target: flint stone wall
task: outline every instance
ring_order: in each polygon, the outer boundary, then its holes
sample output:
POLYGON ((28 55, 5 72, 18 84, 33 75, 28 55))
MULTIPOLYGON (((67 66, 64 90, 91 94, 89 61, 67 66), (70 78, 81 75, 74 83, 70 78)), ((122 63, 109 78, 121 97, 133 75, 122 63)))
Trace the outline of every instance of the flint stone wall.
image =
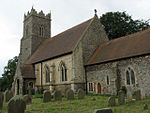
MULTIPOLYGON (((143 89, 146 96, 150 96, 150 77, 149 78, 150 74, 150 55, 147 55, 143 56, 137 57, 125 59, 123 60, 117 61, 101 64, 94 65, 88 66, 86 67, 87 73, 87 80, 88 84, 90 82, 96 83, 100 82, 102 89, 102 94, 113 94, 111 95, 117 94, 116 89, 117 91, 115 84, 116 75, 117 64, 120 71, 121 77, 121 86, 126 86, 126 87, 128 91, 128 87, 129 88, 132 94, 138 89, 143 89), (128 68, 129 67, 134 70, 136 85, 127 85, 126 82, 126 71, 128 68), (106 77, 109 76, 110 83, 108 86, 106 83, 106 77)), ((93 91, 93 93, 98 93, 97 91, 93 91)), ((97 88, 98 87, 94 88, 97 89, 97 88)))

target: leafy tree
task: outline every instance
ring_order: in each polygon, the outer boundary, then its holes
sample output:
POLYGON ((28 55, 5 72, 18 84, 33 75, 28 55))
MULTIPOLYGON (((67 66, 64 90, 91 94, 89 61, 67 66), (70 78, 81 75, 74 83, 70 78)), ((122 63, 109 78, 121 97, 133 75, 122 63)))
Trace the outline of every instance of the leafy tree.
POLYGON ((0 78, 0 91, 5 91, 7 89, 11 89, 12 84, 14 75, 15 75, 16 67, 18 59, 18 58, 16 55, 14 58, 9 60, 7 66, 4 67, 4 71, 2 75, 2 78, 0 78))
POLYGON ((104 28, 107 34, 109 39, 119 38, 119 37, 134 33, 145 29, 149 28, 150 26, 148 21, 140 20, 133 20, 131 16, 130 16, 125 12, 109 12, 107 13, 102 15, 100 18, 101 23, 104 25, 104 28))

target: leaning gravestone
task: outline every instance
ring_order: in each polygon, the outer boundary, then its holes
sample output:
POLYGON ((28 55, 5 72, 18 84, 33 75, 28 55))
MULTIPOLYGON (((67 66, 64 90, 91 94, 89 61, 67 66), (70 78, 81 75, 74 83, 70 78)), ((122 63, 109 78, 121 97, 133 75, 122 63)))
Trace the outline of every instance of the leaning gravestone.
POLYGON ((125 104, 125 96, 124 91, 120 90, 118 93, 118 103, 119 105, 124 104, 125 104))
POLYGON ((85 95, 85 94, 84 90, 80 89, 79 89, 77 93, 78 99, 83 99, 85 95))
POLYGON ((112 109, 108 108, 103 108, 105 109, 98 109, 94 110, 94 112, 92 113, 113 113, 112 109))
POLYGON ((44 90, 43 98, 43 102, 47 102, 51 101, 51 95, 50 91, 46 90, 45 92, 44 90))
POLYGON ((8 113, 25 113, 26 105, 26 104, 23 99, 19 96, 18 95, 14 97, 9 100, 8 105, 8 113))
POLYGON ((62 100, 62 96, 61 91, 57 90, 54 92, 54 100, 57 101, 61 101, 62 100))
POLYGON ((7 90, 5 94, 6 102, 8 102, 13 96, 13 92, 8 90, 7 90))
POLYGON ((138 90, 134 93, 136 93, 136 100, 141 100, 141 92, 142 91, 138 90))
POLYGON ((73 100, 74 98, 74 94, 73 90, 69 89, 66 91, 66 96, 67 100, 73 100))
POLYGON ((0 92, 0 111, 3 107, 3 104, 4 96, 2 92, 0 92))
POLYGON ((25 95, 23 99, 24 100, 26 104, 31 104, 32 102, 32 97, 28 95, 25 95))
POLYGON ((115 97, 111 96, 112 97, 109 97, 108 101, 108 105, 111 106, 115 106, 116 104, 115 97))

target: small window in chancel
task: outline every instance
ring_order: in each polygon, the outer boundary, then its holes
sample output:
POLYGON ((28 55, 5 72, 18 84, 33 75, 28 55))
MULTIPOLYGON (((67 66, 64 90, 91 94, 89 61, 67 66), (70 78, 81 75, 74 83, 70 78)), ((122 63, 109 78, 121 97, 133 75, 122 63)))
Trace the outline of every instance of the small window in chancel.
POLYGON ((107 85, 109 85, 110 84, 109 77, 108 75, 106 79, 107 79, 107 85))

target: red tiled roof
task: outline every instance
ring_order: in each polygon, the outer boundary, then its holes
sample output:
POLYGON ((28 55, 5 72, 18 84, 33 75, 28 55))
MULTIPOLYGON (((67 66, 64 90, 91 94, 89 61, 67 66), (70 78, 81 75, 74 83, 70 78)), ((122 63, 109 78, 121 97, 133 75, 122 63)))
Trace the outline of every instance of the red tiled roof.
POLYGON ((25 65, 21 66, 21 71, 23 78, 35 78, 35 76, 34 69, 32 65, 25 65))
POLYGON ((99 47, 98 47, 93 55, 88 62, 87 65, 97 64, 98 63, 102 63, 110 61, 117 60, 124 58, 132 57, 141 55, 150 53, 150 29, 148 29, 130 35, 119 38, 112 40, 106 42, 100 43, 99 47))
POLYGON ((86 29, 89 25, 93 18, 91 19, 89 19, 89 20, 82 23, 76 26, 61 33, 57 35, 52 38, 46 39, 40 46, 36 51, 30 58, 27 62, 27 64, 31 64, 43 61, 44 60, 45 60, 59 56, 65 54, 72 52, 73 49, 83 34, 86 29))

